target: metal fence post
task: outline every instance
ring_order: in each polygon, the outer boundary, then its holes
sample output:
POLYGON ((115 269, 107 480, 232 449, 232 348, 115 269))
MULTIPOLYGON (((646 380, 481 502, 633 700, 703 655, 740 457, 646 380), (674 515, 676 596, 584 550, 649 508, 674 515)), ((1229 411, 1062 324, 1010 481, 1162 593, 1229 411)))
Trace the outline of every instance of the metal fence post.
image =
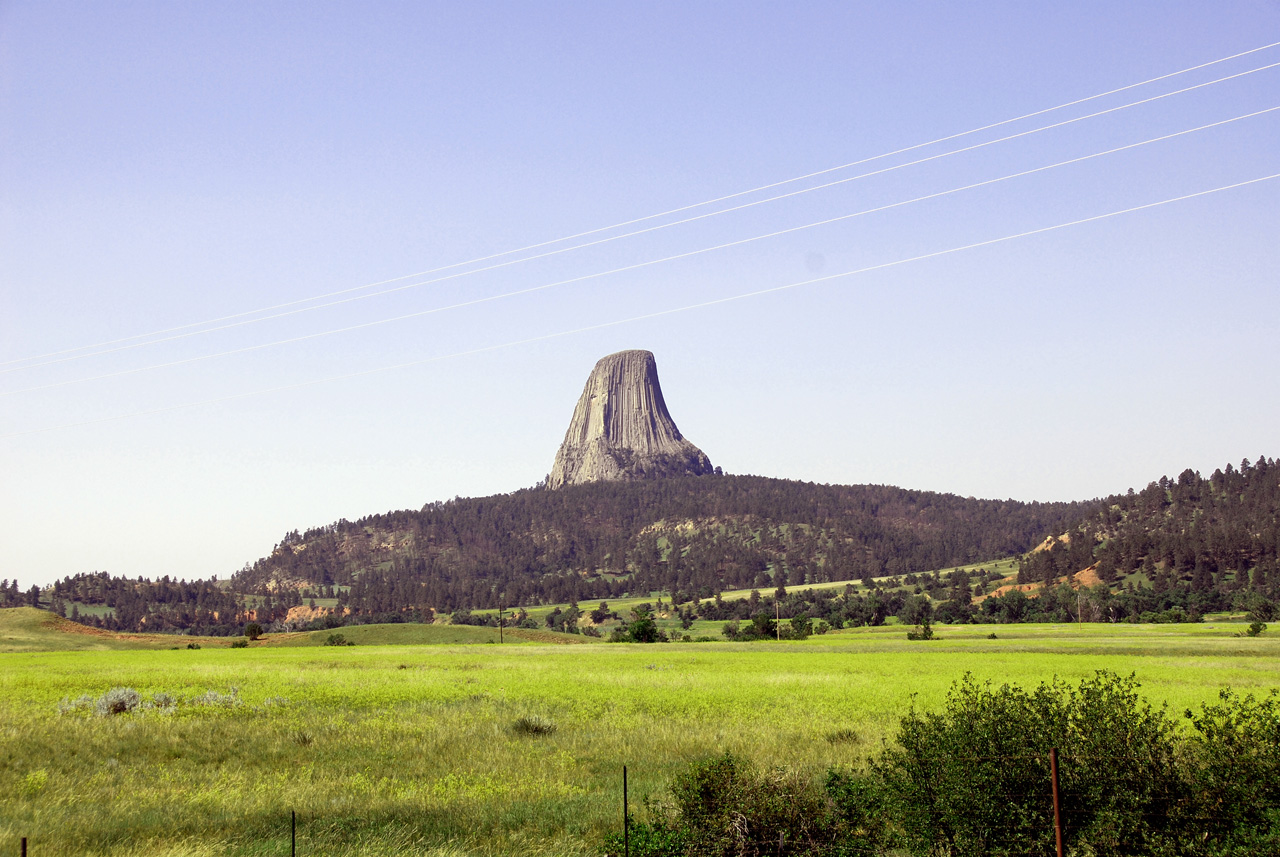
POLYGON ((629 820, 628 797, 627 774, 627 766, 623 765, 623 791, 624 825, 624 857, 629 857, 629 820))
POLYGON ((296 857, 296 811, 291 809, 291 857, 296 857))

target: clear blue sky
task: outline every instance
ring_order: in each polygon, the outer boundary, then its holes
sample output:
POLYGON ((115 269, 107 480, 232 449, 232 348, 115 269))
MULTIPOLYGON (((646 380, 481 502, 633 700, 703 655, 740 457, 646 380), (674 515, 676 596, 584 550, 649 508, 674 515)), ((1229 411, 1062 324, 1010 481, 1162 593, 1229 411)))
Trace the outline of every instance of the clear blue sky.
MULTIPOLYGON (((995 184, 728 248, 471 306, 255 350, 149 368, 560 282, 907 200, 1280 106, 1280 67, 949 157, 623 240, 307 312, 44 366, 32 358, 362 286, 638 218, 912 146, 1280 41, 1280 2, 872 3, 71 3, 0 1, 0 362, 0 574, 28 585, 95 569, 124 575, 225 576, 268 551, 286 531, 442 499, 516 490, 545 477, 594 360, 622 348, 652 349, 675 421, 725 471, 838 483, 884 483, 988 498, 1083 499, 1279 451, 1280 181, 1275 180, 1051 232, 732 302, 552 338, 559 333, 873 266, 1280 173, 1280 111, 995 184), (408 363, 404 368, 312 384, 325 378, 408 363)), ((1273 48, 1141 88, 823 177, 837 180, 1279 62, 1273 48)))

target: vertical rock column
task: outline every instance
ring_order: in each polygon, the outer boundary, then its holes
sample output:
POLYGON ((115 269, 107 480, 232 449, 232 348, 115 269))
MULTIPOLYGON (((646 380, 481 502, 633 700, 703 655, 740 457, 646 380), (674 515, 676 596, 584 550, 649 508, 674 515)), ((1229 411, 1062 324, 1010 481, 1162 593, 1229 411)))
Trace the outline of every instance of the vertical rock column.
POLYGON ((682 436, 668 411, 662 395, 653 354, 643 350, 628 350, 605 356, 596 365, 588 379, 546 483, 551 490, 567 484, 712 473, 709 457, 682 436))

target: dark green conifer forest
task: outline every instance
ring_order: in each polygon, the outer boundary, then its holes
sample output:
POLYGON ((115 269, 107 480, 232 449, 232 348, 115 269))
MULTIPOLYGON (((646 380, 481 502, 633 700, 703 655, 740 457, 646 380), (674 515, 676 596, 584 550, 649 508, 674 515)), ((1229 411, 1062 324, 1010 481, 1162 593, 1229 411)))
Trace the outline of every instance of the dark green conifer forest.
POLYGON ((1186 621, 1209 612, 1243 607, 1267 618, 1280 591, 1280 468, 1265 456, 1203 476, 1191 470, 1106 499, 1066 503, 985 500, 885 486, 837 486, 750 476, 719 475, 577 485, 551 492, 538 487, 482 498, 458 499, 287 533, 267 556, 246 565, 228 581, 181 581, 179 572, 156 581, 113 576, 105 572, 68 576, 44 591, 21 591, 16 582, 0 585, 0 606, 39 603, 69 618, 111 629, 239 633, 246 621, 279 622, 292 606, 334 598, 342 621, 420 621, 444 613, 665 593, 671 602, 708 619, 748 619, 758 606, 717 599, 724 589, 792 590, 775 609, 784 617, 806 616, 836 625, 878 624, 888 616, 949 622, 1086 621, 1186 621), (940 577, 938 570, 1020 556, 1017 582, 1025 588, 985 596, 992 580, 983 573, 963 571, 940 577), (801 591, 806 584, 857 579, 871 585, 861 592, 801 591), (1098 584, 1071 587, 1069 575, 1089 569, 1098 584))

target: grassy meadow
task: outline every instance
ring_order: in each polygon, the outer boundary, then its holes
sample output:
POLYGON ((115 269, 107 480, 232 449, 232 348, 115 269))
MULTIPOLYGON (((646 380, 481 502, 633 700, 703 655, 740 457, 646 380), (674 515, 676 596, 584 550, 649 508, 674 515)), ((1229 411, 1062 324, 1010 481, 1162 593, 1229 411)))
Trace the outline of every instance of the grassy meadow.
POLYGON ((190 638, 73 634, 34 610, 0 610, 0 853, 17 853, 17 838, 29 836, 32 855, 288 855, 290 810, 298 812, 298 854, 599 854, 601 837, 621 824, 621 765, 629 765, 633 813, 645 816, 644 797, 656 798, 687 761, 731 750, 761 763, 819 772, 832 765, 857 765, 890 738, 906 706, 939 707, 951 683, 968 670, 981 679, 1030 685, 1057 676, 1073 682, 1100 669, 1137 674, 1145 694, 1177 711, 1211 700, 1224 685, 1244 691, 1280 687, 1280 637, 1240 638, 1241 624, 937 626, 939 640, 909 643, 902 627, 850 629, 791 643, 556 644, 550 631, 498 647, 495 629, 440 626, 370 626, 341 629, 357 646, 322 647, 323 636, 279 635, 245 649, 228 649, 226 639, 186 650, 190 638), (116 686, 134 687, 152 706, 113 716, 96 716, 91 702, 116 686))

